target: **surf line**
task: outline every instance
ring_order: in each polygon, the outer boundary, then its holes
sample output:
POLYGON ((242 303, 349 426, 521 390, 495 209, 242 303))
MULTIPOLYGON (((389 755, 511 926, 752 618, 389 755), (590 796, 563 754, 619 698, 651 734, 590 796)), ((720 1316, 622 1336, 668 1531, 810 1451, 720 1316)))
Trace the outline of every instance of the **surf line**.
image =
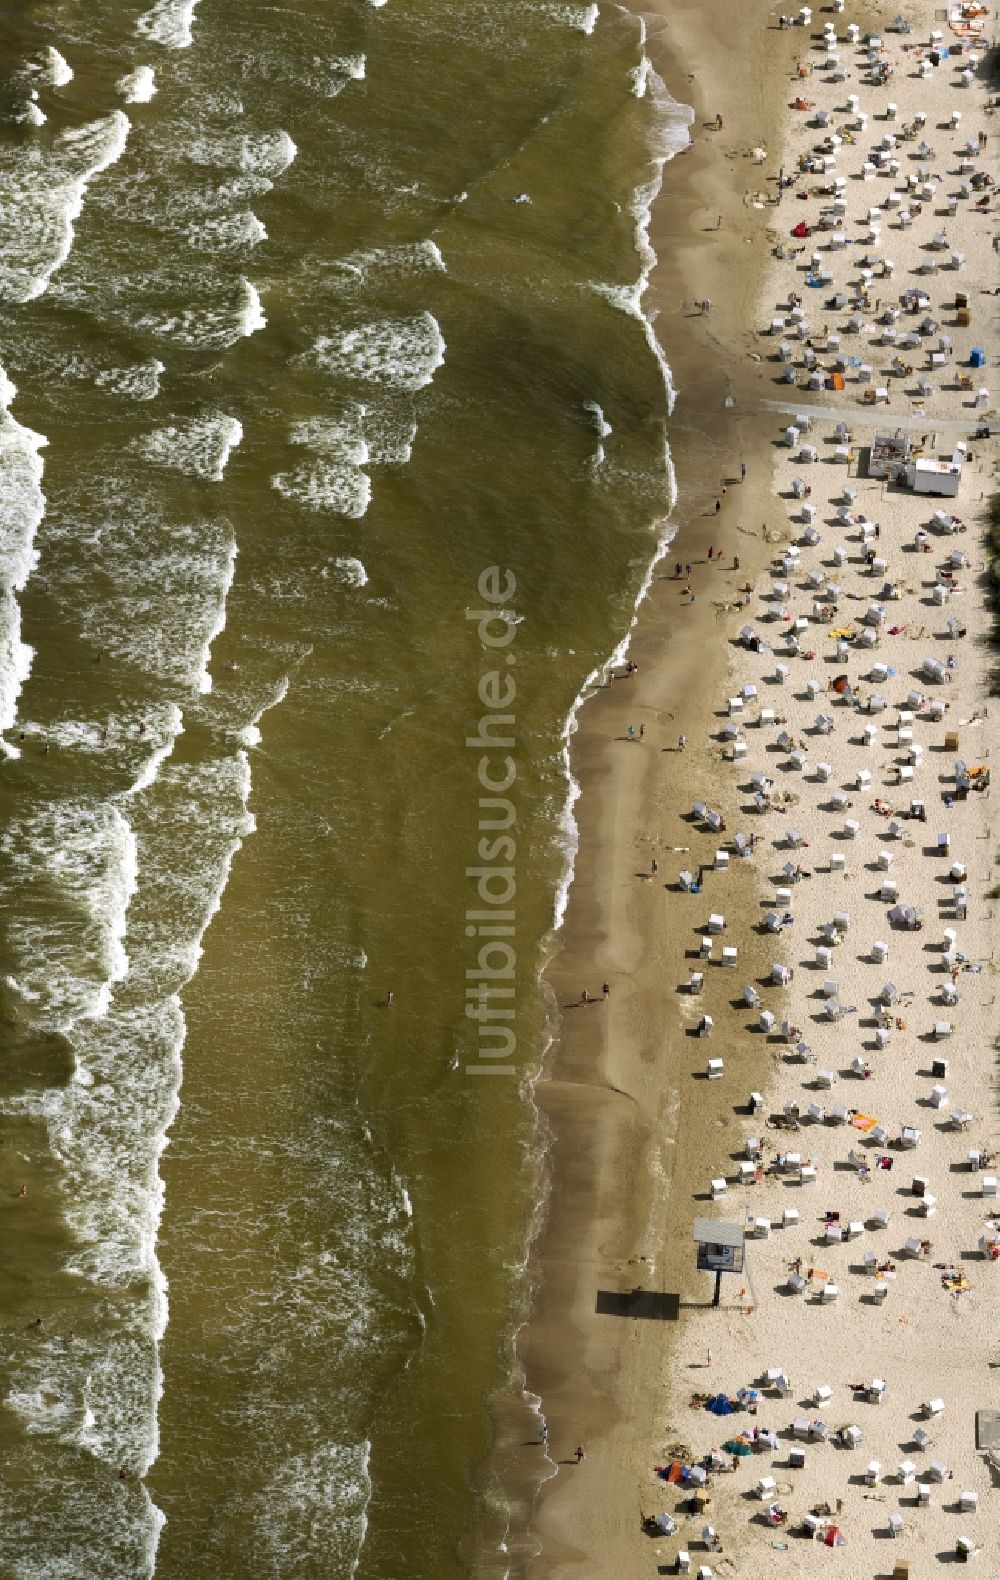
POLYGON ((510 709, 516 696, 516 681, 510 672, 517 660, 511 648, 519 620, 507 607, 517 588, 514 573, 495 565, 482 570, 476 586, 485 607, 466 610, 466 619, 474 623, 483 654, 495 662, 502 652, 505 670, 493 666, 480 674, 476 692, 483 708, 476 735, 466 737, 466 748, 477 753, 476 780, 481 793, 478 798, 478 865, 466 867, 465 876, 474 881, 481 906, 465 910, 465 936, 480 941, 475 964, 466 968, 465 1017, 477 1023, 477 1058, 465 1066, 466 1075, 515 1075, 516 1032, 510 1023, 515 1017, 516 950, 514 946, 517 844, 512 831, 516 824, 516 806, 508 794, 516 780, 516 716, 510 709))

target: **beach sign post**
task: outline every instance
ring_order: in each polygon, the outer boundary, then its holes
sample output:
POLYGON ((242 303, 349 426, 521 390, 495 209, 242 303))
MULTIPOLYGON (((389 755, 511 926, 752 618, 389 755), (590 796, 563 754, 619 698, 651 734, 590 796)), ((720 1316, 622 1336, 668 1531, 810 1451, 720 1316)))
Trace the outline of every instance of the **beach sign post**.
POLYGON ((696 1218, 693 1225, 693 1235, 697 1248, 697 1267, 699 1271, 715 1272, 715 1287, 712 1304, 716 1308, 720 1305, 722 1278, 724 1273, 742 1274, 744 1268, 745 1248, 745 1232, 741 1225, 705 1218, 696 1218))

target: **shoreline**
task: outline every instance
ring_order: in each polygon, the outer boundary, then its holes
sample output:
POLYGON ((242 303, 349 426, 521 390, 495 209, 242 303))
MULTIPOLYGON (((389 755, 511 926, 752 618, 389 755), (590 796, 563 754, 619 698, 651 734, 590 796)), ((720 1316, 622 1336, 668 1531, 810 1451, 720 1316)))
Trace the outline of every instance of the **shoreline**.
MULTIPOLYGON (((763 538, 738 526, 737 514, 762 510, 770 475, 739 483, 739 458, 768 423, 758 415, 753 364, 739 354, 767 269, 765 217, 752 250, 740 238, 745 205, 727 186, 726 155, 771 132, 768 86, 762 71, 754 98, 733 110, 722 133, 702 128, 711 107, 738 98, 735 84, 694 83, 685 65, 696 62, 716 32, 698 5, 662 7, 662 29, 647 15, 647 52, 673 100, 691 106, 690 146, 665 162, 645 233, 656 256, 643 304, 673 384, 668 439, 675 478, 674 532, 658 541, 633 618, 608 665, 627 655, 640 665, 639 676, 584 694, 567 737, 572 814, 578 831, 575 864, 542 979, 559 1008, 553 1039, 532 1096, 549 1136, 544 1224, 529 1254, 530 1307, 516 1344, 527 1400, 538 1397, 550 1432, 550 1459, 565 1459, 579 1440, 614 1444, 653 1436, 653 1422, 625 1418, 637 1401, 636 1376, 656 1360, 632 1354, 625 1323, 599 1329, 585 1300, 598 1265, 617 1286, 624 1259, 603 1252, 605 1239, 635 1248, 665 1244, 665 1202, 650 1201, 646 1178, 632 1159, 653 1156, 664 1095, 675 1104, 681 1093, 662 1094, 650 1047, 609 1052, 601 1003, 587 1009, 591 1024, 579 1027, 575 1006, 583 979, 599 997, 601 969, 610 982, 617 1014, 616 984, 630 983, 629 1033, 636 1018, 671 1026, 677 1010, 656 978, 670 916, 634 916, 629 883, 605 907, 599 895, 613 879, 623 840, 619 823, 652 828, 658 799, 650 760, 637 751, 622 775, 623 742, 614 738, 624 693, 661 748, 703 722, 693 693, 728 662, 724 645, 710 640, 719 625, 711 594, 734 592, 734 573, 703 568, 707 546, 722 541, 727 566, 738 552, 743 574, 767 555, 763 538), (697 564, 699 603, 678 608, 678 585, 666 567, 672 555, 697 564), (588 1173, 616 1181, 619 1206, 594 1190, 588 1173), (711 316, 695 314, 692 303, 707 284, 714 302, 711 316), (727 300, 721 281, 738 262, 741 288, 727 300), (723 476, 733 483, 718 519, 713 508, 723 476), (723 231, 706 234, 709 211, 723 216, 723 231), (602 1386, 597 1378, 621 1371, 622 1386, 602 1386), (583 1390, 591 1395, 584 1409, 573 1401, 583 1390), (567 1243, 580 1249, 567 1259, 560 1248, 567 1243)), ((528 1575, 577 1571, 583 1534, 597 1573, 623 1562, 620 1510, 633 1502, 634 1467, 602 1472, 602 1498, 613 1521, 599 1520, 583 1487, 578 1496, 556 1462, 539 1486, 527 1532, 508 1536, 528 1575)), ((732 20, 757 58, 762 55, 760 23, 741 14, 732 20)), ((672 761, 675 794, 683 801, 691 770, 676 756, 672 761)), ((664 1175, 680 1160, 661 1158, 664 1175)))

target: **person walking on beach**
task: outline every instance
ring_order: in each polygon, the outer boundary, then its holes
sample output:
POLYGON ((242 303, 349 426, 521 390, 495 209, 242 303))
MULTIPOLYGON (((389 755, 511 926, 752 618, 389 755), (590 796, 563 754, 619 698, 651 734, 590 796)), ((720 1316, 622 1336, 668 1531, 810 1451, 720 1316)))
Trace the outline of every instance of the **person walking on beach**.
POLYGON ((605 1001, 610 997, 610 987, 609 983, 605 981, 602 988, 602 996, 605 1001))
POLYGON ((585 987, 582 991, 581 998, 581 1002, 585 1005, 590 1002, 590 997, 588 989, 585 987))
POLYGON ((746 464, 741 462, 740 469, 741 478, 741 482, 745 481, 746 473, 746 464))
POLYGON ((644 724, 641 723, 639 727, 639 739, 642 740, 644 739, 644 724))
POLYGON ((394 994, 392 990, 388 990, 386 998, 386 1007, 392 1007, 394 1003, 394 994))
POLYGON ((677 750, 681 752, 685 751, 687 743, 685 734, 681 734, 678 739, 678 745, 677 750))
POLYGON ((575 1458, 578 1465, 586 1458, 586 1447, 582 1443, 577 1446, 575 1453, 575 1458))
POLYGON ((654 856, 651 860, 651 875, 654 876, 658 873, 658 860, 654 856))
POLYGON ((548 1440, 548 1428, 546 1423, 542 1422, 539 1431, 539 1439, 540 1443, 543 1447, 547 1446, 548 1440))
POLYGON ((715 506, 715 513, 718 514, 721 512, 721 499, 717 499, 715 506))

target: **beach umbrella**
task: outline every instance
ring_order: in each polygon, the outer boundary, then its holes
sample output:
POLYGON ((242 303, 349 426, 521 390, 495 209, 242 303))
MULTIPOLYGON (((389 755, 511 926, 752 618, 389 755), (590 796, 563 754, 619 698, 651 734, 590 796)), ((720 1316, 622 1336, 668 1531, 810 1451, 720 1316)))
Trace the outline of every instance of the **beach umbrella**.
POLYGON ((726 1416, 735 1413, 733 1406, 726 1395, 720 1394, 709 1399, 706 1408, 716 1416, 726 1416))

